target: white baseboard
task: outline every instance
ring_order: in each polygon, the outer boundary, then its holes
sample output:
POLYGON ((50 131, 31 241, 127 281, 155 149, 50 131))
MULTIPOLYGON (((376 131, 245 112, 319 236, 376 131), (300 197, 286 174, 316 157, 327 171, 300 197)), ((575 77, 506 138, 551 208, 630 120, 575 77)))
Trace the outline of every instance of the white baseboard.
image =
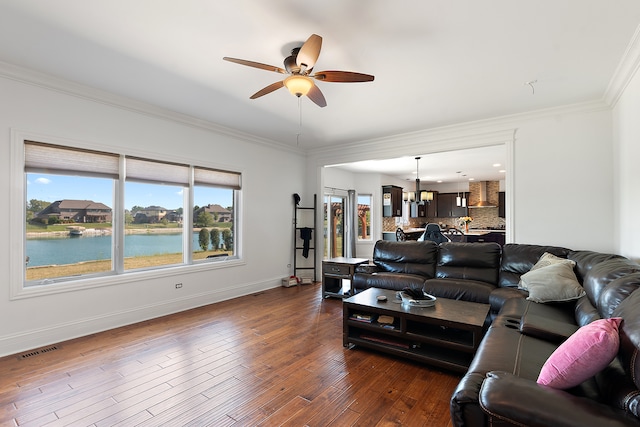
POLYGON ((0 357, 19 353, 80 337, 155 318, 180 312, 281 286, 281 277, 268 280, 230 287, 168 300, 157 304, 142 306, 132 310, 115 312, 108 314, 55 325, 0 337, 0 357))

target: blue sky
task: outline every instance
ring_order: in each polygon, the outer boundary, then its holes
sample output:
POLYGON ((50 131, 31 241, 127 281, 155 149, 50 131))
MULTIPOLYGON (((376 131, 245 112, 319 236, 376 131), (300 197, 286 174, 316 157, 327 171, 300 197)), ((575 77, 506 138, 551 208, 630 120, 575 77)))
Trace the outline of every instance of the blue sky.
MULTIPOLYGON (((113 180, 106 179, 60 175, 28 173, 27 178, 27 200, 36 199, 51 202, 64 199, 92 200, 96 202, 101 202, 113 208, 113 180)), ((125 208, 130 210, 134 205, 145 207, 155 205, 163 207, 170 210, 182 207, 183 196, 181 186, 159 185, 131 182, 127 182, 125 193, 125 208)), ((232 190, 203 187, 197 187, 194 196, 194 204, 200 206, 211 204, 218 204, 225 208, 232 205, 232 190)))

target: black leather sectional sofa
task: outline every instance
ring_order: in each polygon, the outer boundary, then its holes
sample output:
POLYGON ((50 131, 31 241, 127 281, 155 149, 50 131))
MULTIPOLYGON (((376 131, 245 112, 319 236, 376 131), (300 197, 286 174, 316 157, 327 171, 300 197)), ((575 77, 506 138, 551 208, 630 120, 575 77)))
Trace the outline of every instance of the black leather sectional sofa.
MULTIPOLYGON (((640 291, 640 265, 618 255, 550 246, 515 244, 467 243, 400 242, 378 241, 375 246, 372 265, 359 265, 353 279, 354 288, 361 290, 372 286, 398 290, 408 286, 422 286, 425 291, 438 297, 460 299, 491 304, 491 310, 487 322, 487 331, 466 374, 462 378, 450 401, 453 426, 640 426, 640 291), (617 354, 608 365, 578 385, 560 389, 538 384, 537 380, 545 363, 562 344, 592 322, 612 318, 622 318, 618 331, 619 345, 612 350, 617 354), (580 293, 568 301, 538 301, 532 286, 529 291, 518 288, 524 274, 536 269, 545 254, 550 254, 569 264, 577 281, 580 293)), ((562 281, 562 277, 551 276, 550 288, 562 281)))

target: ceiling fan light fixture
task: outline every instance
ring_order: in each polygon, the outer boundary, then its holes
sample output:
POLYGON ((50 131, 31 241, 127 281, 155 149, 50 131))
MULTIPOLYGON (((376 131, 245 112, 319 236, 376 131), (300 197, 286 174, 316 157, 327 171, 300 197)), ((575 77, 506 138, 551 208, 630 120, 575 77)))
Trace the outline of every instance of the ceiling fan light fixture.
POLYGON ((308 77, 300 75, 291 75, 284 80, 284 84, 290 92, 292 94, 298 97, 302 96, 306 96, 314 85, 313 80, 308 77))

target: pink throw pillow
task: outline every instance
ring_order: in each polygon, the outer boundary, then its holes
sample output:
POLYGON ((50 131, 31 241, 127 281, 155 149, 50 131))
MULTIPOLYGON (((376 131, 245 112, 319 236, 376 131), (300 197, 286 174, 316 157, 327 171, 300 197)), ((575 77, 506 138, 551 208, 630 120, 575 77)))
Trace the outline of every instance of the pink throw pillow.
POLYGON ((602 370, 612 361, 618 352, 619 346, 619 335, 618 331, 622 318, 598 319, 597 320, 580 328, 555 350, 544 364, 536 383, 559 389, 567 389, 578 385, 602 370))

